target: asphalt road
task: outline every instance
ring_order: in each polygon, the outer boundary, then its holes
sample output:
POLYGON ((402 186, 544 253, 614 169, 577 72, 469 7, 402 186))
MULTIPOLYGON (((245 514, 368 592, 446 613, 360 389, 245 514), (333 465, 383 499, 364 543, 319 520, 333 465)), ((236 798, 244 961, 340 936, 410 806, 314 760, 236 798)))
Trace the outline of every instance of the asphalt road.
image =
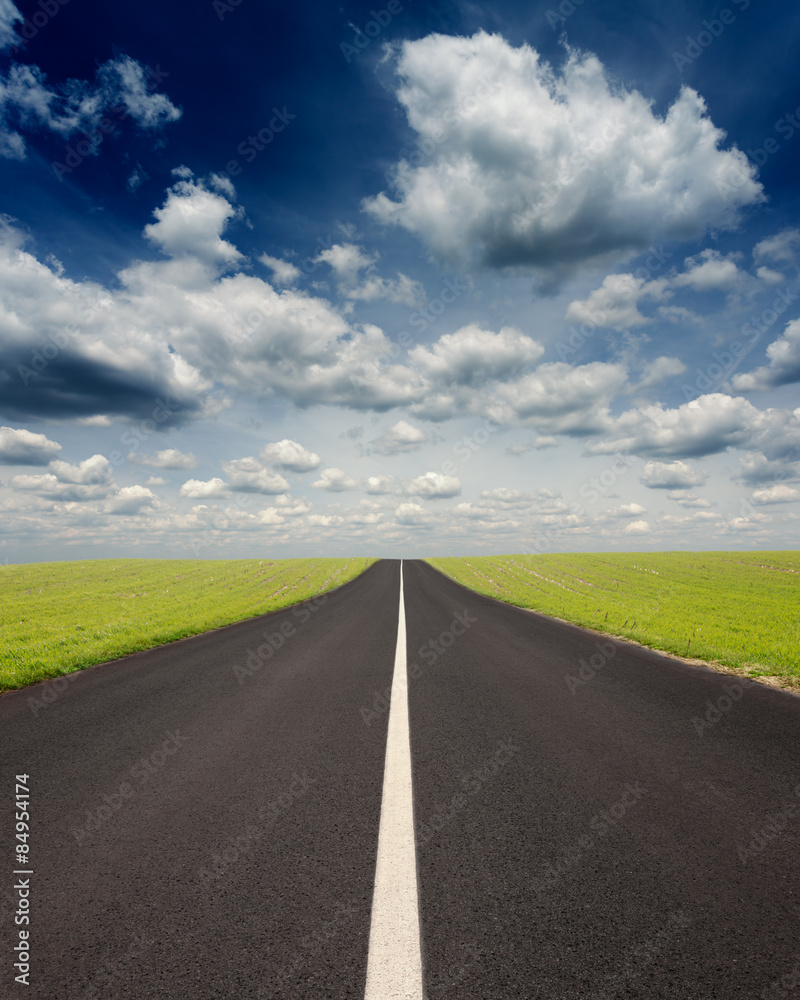
MULTIPOLYGON (((534 998, 773 998, 800 995, 800 698, 692 666, 470 593, 417 560, 404 563, 411 743, 422 955, 427 1000, 534 998)), ((0 697, 2 812, 0 831, 0 997, 50 1000, 363 998, 399 599, 399 561, 383 561, 327 598, 81 672, 72 679, 0 697), (14 983, 13 784, 16 773, 29 773, 31 793, 31 986, 14 983)))

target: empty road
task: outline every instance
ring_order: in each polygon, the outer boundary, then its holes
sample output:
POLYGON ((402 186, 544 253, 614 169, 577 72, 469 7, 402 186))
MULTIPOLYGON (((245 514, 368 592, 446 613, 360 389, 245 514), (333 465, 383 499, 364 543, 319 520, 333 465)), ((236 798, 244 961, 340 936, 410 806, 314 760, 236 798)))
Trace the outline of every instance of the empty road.
MULTIPOLYGON (((675 660, 473 594, 416 559, 402 563, 406 642, 398 641, 401 563, 385 559, 333 593, 303 605, 135 655, 0 697, 0 755, 3 807, 0 813, 0 997, 45 1000, 313 1000, 365 997, 379 840, 414 830, 414 847, 403 861, 415 865, 421 990, 426 1000, 779 998, 800 993, 800 698, 675 660), (381 823, 389 717, 406 704, 408 729, 388 741, 400 771, 409 746, 411 786, 381 823), (16 774, 30 776, 30 876, 15 875, 13 799, 16 774), (29 929, 29 986, 15 981, 19 926, 29 929), (403 652, 408 685, 391 690, 403 652), (29 913, 30 924, 14 925, 19 912, 29 913)), ((395 900, 401 922, 407 898, 395 900)))

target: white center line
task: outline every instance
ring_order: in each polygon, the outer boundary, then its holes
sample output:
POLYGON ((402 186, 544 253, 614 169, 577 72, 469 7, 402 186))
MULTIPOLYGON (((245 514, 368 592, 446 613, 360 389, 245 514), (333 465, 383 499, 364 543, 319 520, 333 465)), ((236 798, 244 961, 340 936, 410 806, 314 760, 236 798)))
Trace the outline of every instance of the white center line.
POLYGON ((403 587, 403 565, 401 559, 398 631, 390 705, 376 872, 371 921, 365 1000, 423 1000, 412 786, 407 685, 406 633, 403 587))

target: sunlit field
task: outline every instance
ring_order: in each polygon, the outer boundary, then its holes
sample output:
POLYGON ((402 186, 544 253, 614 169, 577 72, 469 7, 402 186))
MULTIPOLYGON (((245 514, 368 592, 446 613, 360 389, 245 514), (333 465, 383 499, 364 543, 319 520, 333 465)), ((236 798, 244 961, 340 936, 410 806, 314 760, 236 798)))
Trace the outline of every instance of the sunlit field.
POLYGON ((0 566, 0 689, 15 688, 275 610, 306 600, 353 579, 376 561, 370 558, 322 558, 286 560, 177 560, 115 559, 0 566))
POLYGON ((800 686, 800 551, 769 552, 674 552, 623 554, 558 554, 429 559, 430 564, 469 588, 498 599, 672 653, 716 663, 748 676, 771 676, 788 686, 800 686))

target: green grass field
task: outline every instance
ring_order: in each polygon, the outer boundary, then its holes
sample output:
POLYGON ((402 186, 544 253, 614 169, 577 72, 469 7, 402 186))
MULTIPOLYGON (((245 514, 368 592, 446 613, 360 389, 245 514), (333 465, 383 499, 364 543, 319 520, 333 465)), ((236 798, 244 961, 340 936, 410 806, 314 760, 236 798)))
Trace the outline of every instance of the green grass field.
POLYGON ((451 578, 480 593, 680 656, 703 660, 751 677, 773 677, 783 686, 800 688, 800 551, 774 552, 674 552, 623 554, 556 554, 463 558, 431 558, 428 562, 451 578))
POLYGON ((286 560, 182 560, 118 559, 12 565, 0 567, 0 689, 11 689, 262 614, 314 597, 359 575, 377 560, 369 558, 323 558, 286 560))

